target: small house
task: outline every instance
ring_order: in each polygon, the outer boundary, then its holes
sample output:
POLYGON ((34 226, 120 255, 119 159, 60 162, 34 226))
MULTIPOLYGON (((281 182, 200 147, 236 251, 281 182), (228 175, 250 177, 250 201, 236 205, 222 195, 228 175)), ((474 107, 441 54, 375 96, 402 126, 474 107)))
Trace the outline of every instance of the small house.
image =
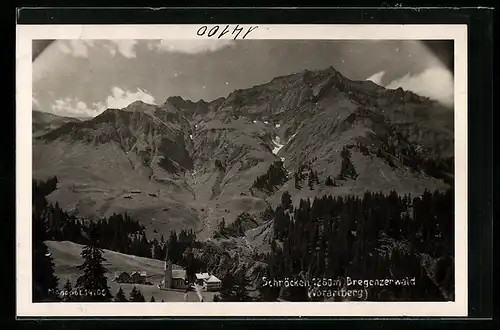
POLYGON ((147 275, 145 271, 135 271, 130 275, 130 279, 131 283, 138 284, 144 284, 146 283, 147 275))
POLYGON ((221 287, 222 283, 221 280, 216 277, 212 275, 208 278, 209 279, 204 280, 204 286, 205 290, 210 291, 218 291, 221 287))
POLYGON ((204 281, 209 279, 210 277, 211 276, 207 273, 196 273, 195 275, 196 279, 196 283, 201 286, 205 285, 204 284, 204 281))
POLYGON ((221 284, 222 284, 221 280, 214 276, 215 275, 211 275, 208 273, 197 273, 195 274, 196 280, 196 284, 203 287, 205 291, 217 291, 221 288, 221 284))
POLYGON ((130 283, 131 279, 129 274, 126 272, 122 272, 116 275, 115 276, 115 281, 119 283, 130 283))

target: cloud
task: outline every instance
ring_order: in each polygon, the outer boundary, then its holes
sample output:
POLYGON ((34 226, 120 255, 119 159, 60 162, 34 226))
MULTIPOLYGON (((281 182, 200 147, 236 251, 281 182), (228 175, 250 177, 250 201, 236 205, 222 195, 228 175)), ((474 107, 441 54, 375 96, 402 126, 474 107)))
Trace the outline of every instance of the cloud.
POLYGON ((132 103, 139 100, 149 104, 155 104, 155 98, 146 91, 138 88, 135 92, 127 91, 115 86, 111 89, 112 94, 107 97, 104 101, 95 102, 90 106, 77 98, 72 98, 68 97, 56 100, 52 107, 54 113, 61 116, 78 117, 94 117, 98 115, 108 108, 119 109, 125 108, 132 103))
POLYGON ((122 40, 108 40, 104 41, 86 40, 60 40, 58 43, 58 48, 62 53, 71 55, 75 57, 80 57, 87 58, 89 55, 89 48, 96 48, 99 46, 106 50, 113 57, 118 53, 127 58, 136 58, 136 51, 135 47, 137 44, 137 40, 130 39, 126 39, 122 40))
POLYGON ((207 52, 214 52, 234 44, 234 40, 158 40, 156 41, 152 41, 148 43, 148 48, 151 50, 155 50, 161 52, 174 52, 192 54, 207 52))
POLYGON ((132 39, 128 40, 111 40, 110 43, 105 45, 104 47, 109 51, 112 56, 114 56, 118 53, 127 58, 136 58, 137 55, 136 52, 135 46, 137 45, 137 41, 132 39))
POLYGON ((112 57, 114 57, 116 54, 116 47, 112 44, 105 44, 103 47, 107 50, 108 50, 112 57))
POLYGON ((151 104, 155 104, 155 98, 146 91, 138 88, 136 92, 125 91, 118 87, 112 87, 112 95, 108 96, 105 103, 107 108, 114 108, 121 109, 129 105, 135 101, 141 101, 145 103, 151 104))
POLYGON ((52 107, 53 112, 57 115, 63 116, 76 117, 94 117, 99 113, 94 109, 88 107, 86 103, 76 98, 72 98, 66 97, 68 98, 60 99, 56 100, 52 107))
POLYGON ((454 100, 454 77, 450 71, 441 67, 433 67, 415 75, 410 75, 409 73, 402 77, 393 81, 384 87, 391 89, 396 89, 400 87, 405 90, 411 91, 422 96, 428 97, 448 106, 453 106, 454 100))
POLYGON ((381 83, 383 76, 384 78, 385 72, 384 70, 373 75, 366 79, 366 80, 371 81, 379 85, 383 85, 381 83))
POLYGON ((88 58, 88 49, 95 46, 94 40, 58 40, 58 47, 61 52, 65 54, 69 54, 75 57, 79 57, 88 58))

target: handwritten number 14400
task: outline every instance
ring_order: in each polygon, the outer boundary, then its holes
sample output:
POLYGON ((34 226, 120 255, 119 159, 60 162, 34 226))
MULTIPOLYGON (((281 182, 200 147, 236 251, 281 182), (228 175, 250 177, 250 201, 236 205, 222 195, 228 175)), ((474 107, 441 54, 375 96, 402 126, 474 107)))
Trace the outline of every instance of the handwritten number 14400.
POLYGON ((258 26, 251 26, 247 28, 243 28, 238 25, 232 28, 228 24, 224 27, 217 25, 210 28, 208 26, 204 25, 197 30, 197 35, 201 37, 202 36, 219 39, 226 35, 226 37, 235 37, 232 39, 236 40, 242 32, 241 39, 245 39, 251 32, 258 28, 258 26))

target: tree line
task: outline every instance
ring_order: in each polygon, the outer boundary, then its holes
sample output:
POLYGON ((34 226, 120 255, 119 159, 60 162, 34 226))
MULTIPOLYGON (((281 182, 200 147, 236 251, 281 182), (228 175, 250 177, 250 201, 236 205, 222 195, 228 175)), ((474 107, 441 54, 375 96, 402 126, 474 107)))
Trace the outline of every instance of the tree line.
POLYGON ((42 223, 48 228, 45 234, 46 240, 63 241, 69 241, 80 244, 86 244, 89 240, 82 233, 87 232, 92 224, 92 229, 99 233, 99 248, 142 257, 164 260, 168 247, 170 259, 174 262, 178 261, 186 247, 199 247, 194 230, 170 231, 167 241, 162 234, 159 241, 156 239, 148 240, 145 227, 128 214, 114 214, 107 218, 95 219, 83 219, 69 214, 60 207, 58 203, 52 204, 48 203, 46 196, 55 190, 58 182, 56 176, 45 181, 33 181, 33 222, 42 223))
POLYGON ((454 162, 454 157, 441 157, 434 152, 423 148, 415 141, 409 141, 407 135, 400 132, 393 127, 388 127, 386 134, 379 135, 380 139, 377 143, 377 147, 367 147, 367 143, 359 142, 354 146, 365 156, 375 155, 386 162, 389 166, 394 167, 399 163, 417 172, 421 171, 432 177, 440 179, 449 184, 453 184, 454 162))
POLYGON ((266 173, 256 178, 253 183, 253 187, 260 190, 265 192, 272 193, 276 190, 276 188, 280 186, 287 181, 288 175, 286 170, 282 161, 276 161, 270 165, 266 173))
POLYGON ((229 225, 226 225, 224 217, 218 225, 217 229, 213 235, 214 238, 218 238, 239 237, 244 236, 245 232, 250 229, 252 229, 258 226, 258 223, 254 217, 246 212, 244 212, 237 216, 236 220, 229 225))
MULTIPOLYGON (((340 172, 332 180, 331 176, 327 176, 324 182, 325 186, 338 186, 338 181, 355 180, 359 176, 353 163, 351 159, 351 152, 348 147, 343 147, 340 153, 341 159, 342 159, 340 172)), ((295 188, 299 190, 303 188, 303 183, 307 178, 307 185, 310 190, 313 190, 315 185, 320 184, 320 180, 317 171, 312 170, 312 164, 309 162, 300 165, 297 169, 294 174, 294 184, 295 188)), ((312 161, 313 163, 316 159, 314 157, 312 161)))

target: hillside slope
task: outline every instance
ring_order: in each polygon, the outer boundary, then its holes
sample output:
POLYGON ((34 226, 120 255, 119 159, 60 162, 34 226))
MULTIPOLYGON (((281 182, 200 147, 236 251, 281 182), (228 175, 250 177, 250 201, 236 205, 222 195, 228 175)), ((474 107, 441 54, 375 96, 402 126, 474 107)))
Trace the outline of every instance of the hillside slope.
POLYGON ((32 112, 32 128, 33 136, 40 136, 49 132, 50 131, 55 129, 67 123, 79 122, 80 120, 76 118, 67 117, 63 117, 52 114, 45 112, 34 110, 32 112))
MULTIPOLYGON (((135 285, 141 292, 148 302, 152 295, 158 303, 162 300, 166 302, 180 302, 184 301, 184 292, 160 290, 157 286, 163 278, 163 272, 164 262, 157 260, 128 255, 108 250, 104 250, 103 256, 106 260, 103 265, 107 268, 108 285, 114 297, 121 286, 127 298, 135 284, 119 283, 112 281, 116 272, 146 271, 149 281, 154 285, 147 285, 137 284, 135 285)), ((80 255, 82 250, 82 246, 78 244, 66 241, 62 242, 46 241, 48 248, 54 259, 55 267, 55 274, 59 279, 59 285, 61 289, 68 279, 74 286, 78 277, 80 276, 80 272, 76 267, 82 264, 83 260, 80 255)), ((204 301, 212 301, 213 297, 213 292, 203 292, 204 301)), ((194 292, 190 292, 188 296, 188 301, 197 302, 198 298, 194 292)), ((174 265, 174 269, 180 266, 174 265)))

